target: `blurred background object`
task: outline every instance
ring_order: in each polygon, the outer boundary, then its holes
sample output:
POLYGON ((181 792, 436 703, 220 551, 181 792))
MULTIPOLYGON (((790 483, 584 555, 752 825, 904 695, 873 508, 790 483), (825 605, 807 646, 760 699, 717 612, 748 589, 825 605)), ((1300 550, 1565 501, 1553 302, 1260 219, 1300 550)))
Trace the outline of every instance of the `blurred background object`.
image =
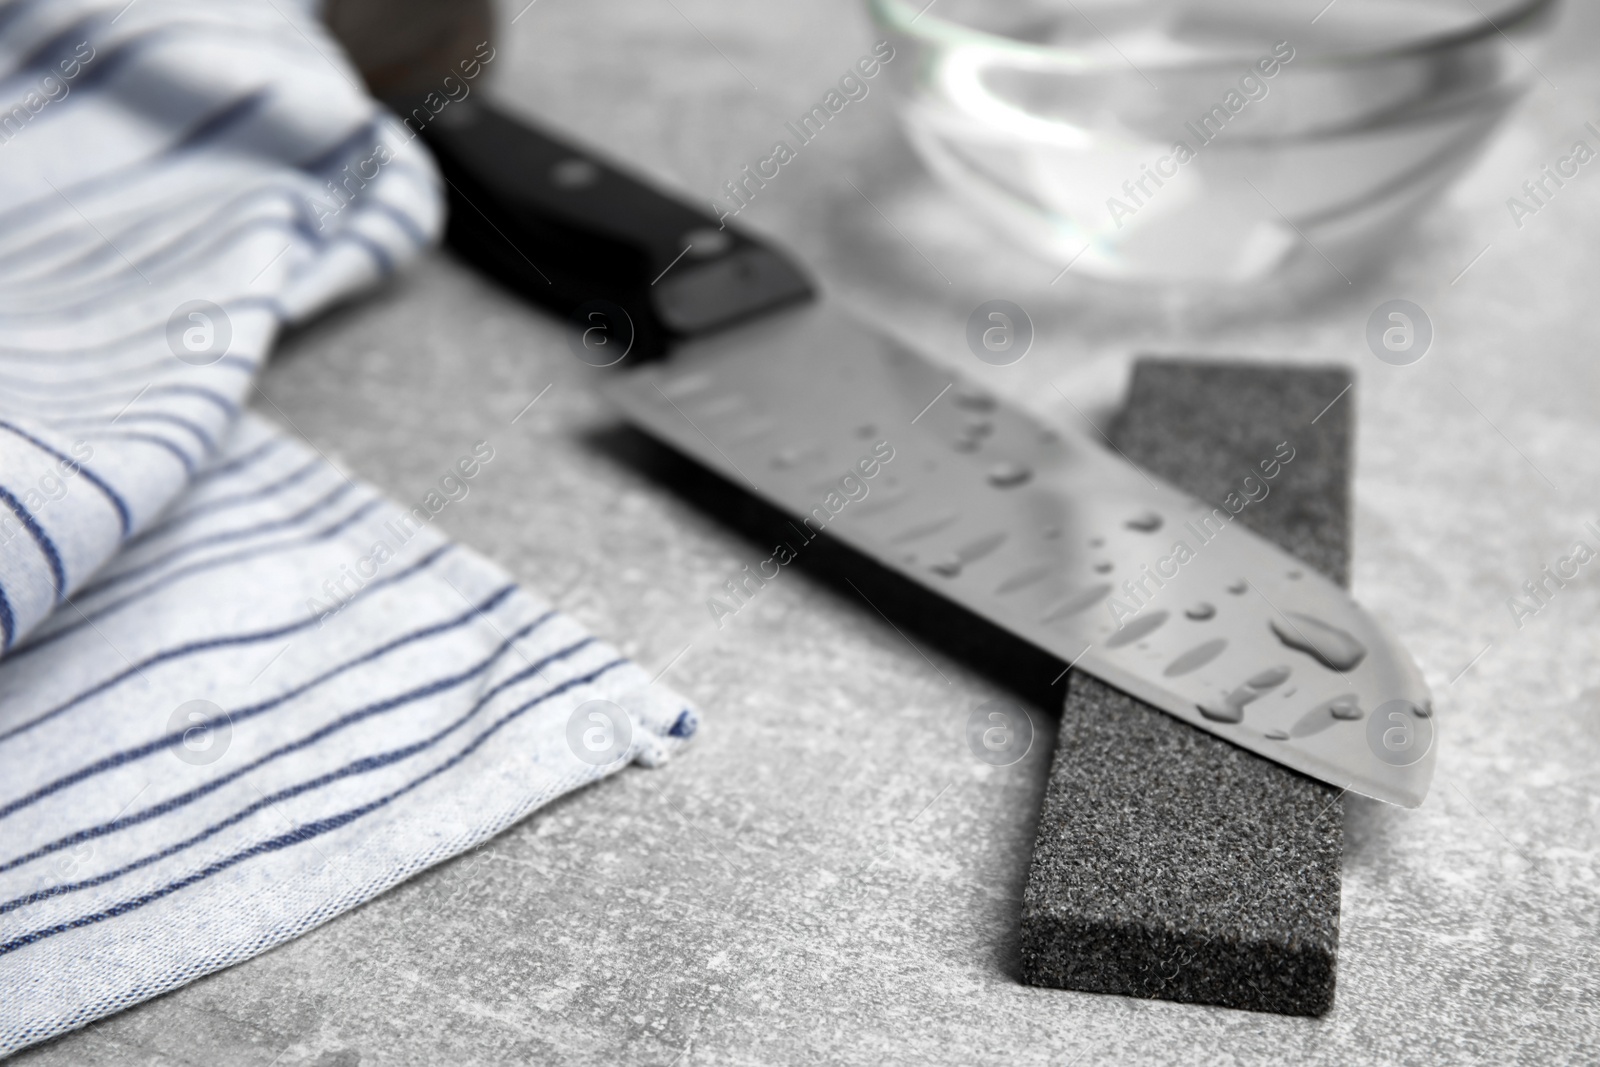
POLYGON ((474 54, 474 46, 492 37, 492 22, 488 0, 325 0, 323 20, 344 47, 376 98, 385 99, 420 88, 434 89, 445 75, 455 74, 458 61, 474 54))
POLYGON ((1017 242, 1057 262, 1076 261, 1081 273, 1133 282, 1247 284, 1264 278, 1303 258, 1344 264, 1343 275, 1369 264, 1478 155, 1491 133, 1539 72, 1534 44, 1551 23, 1555 0, 1334 0, 1319 12, 1267 0, 948 0, 868 0, 872 16, 906 57, 889 68, 899 90, 903 126, 924 162, 970 207, 1017 242))

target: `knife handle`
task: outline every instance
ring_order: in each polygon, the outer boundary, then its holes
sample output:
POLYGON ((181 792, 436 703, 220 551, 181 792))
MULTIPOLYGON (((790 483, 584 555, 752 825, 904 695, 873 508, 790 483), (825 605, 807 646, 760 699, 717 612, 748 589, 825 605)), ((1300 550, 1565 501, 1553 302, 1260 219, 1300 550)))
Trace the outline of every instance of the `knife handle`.
POLYGON ((571 144, 477 99, 448 102, 436 114, 423 104, 391 100, 389 104, 410 128, 419 132, 434 154, 447 183, 449 206, 446 241, 459 255, 515 291, 574 321, 587 339, 595 325, 628 332, 631 356, 648 358, 662 355, 674 340, 703 334, 813 295, 809 281, 790 260, 740 230, 657 189, 586 148, 571 144), (617 321, 616 308, 626 311, 626 323, 617 321))

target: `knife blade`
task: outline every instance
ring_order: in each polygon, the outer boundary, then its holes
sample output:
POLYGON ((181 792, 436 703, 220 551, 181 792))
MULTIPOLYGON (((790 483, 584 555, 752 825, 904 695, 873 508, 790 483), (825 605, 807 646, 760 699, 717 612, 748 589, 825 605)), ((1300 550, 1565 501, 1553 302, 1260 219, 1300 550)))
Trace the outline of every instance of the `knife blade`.
MULTIPOLYGON (((1425 681, 1397 639, 1334 584, 1236 522, 1230 507, 1207 505, 1151 478, 1091 441, 1033 417, 824 300, 680 346, 669 359, 612 379, 603 389, 640 427, 796 517, 796 538, 833 537, 1070 663, 1203 729, 1319 779, 1386 801, 1415 807, 1425 797, 1432 770, 1431 707, 1425 681)), ((1245 476, 1270 493, 1265 469, 1245 476)))
POLYGON ((462 104, 450 119, 424 128, 452 190, 451 244, 540 302, 578 318, 575 329, 646 342, 638 352, 671 355, 612 376, 601 388, 632 421, 667 444, 792 516, 797 539, 829 536, 1066 662, 1215 735, 1333 785, 1407 807, 1422 803, 1432 777, 1434 721, 1428 686, 1401 643, 1339 587, 1233 520, 1292 461, 1293 441, 1241 476, 1241 493, 1213 506, 1184 495, 1067 428, 1050 426, 879 330, 813 291, 781 253, 643 183, 589 152, 482 105, 462 104), (664 289, 658 284, 698 243, 704 250, 664 289))

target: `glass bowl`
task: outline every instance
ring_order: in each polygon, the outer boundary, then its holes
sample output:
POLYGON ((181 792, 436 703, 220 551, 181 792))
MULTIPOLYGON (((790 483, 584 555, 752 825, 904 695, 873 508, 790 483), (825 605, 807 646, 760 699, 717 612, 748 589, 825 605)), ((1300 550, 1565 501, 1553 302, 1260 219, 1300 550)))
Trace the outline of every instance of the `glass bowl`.
POLYGON ((1326 5, 1275 0, 867 0, 873 17, 897 50, 887 68, 910 140, 928 167, 991 224, 1040 254, 1084 274, 1131 281, 1238 284, 1263 279, 1307 258, 1339 285, 1383 250, 1475 158, 1500 120, 1540 73, 1535 43, 1550 22, 1556 0, 1334 0, 1326 5))

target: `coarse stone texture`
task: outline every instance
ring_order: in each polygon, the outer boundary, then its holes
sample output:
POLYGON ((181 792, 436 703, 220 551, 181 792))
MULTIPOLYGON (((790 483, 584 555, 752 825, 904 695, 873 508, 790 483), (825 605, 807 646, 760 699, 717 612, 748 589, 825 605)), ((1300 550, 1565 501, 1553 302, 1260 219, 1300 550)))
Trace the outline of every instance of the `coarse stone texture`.
POLYGON ((1136 362, 1125 405, 1109 432, 1114 443, 1132 460, 1185 491, 1216 505, 1248 475, 1260 476, 1259 462, 1271 459, 1281 442, 1294 449, 1294 456, 1263 500, 1249 504, 1238 516, 1245 525, 1340 584, 1348 586, 1350 551, 1350 482, 1353 474, 1355 387, 1349 368, 1144 358, 1136 362))
MULTIPOLYGON (((669 767, 628 771, 543 809, 476 852, 435 868, 291 943, 16 1057, 26 1067, 125 1065, 615 1064, 632 1067, 745 1067, 753 1064, 1324 1067, 1584 1063, 1600 1045, 1600 798, 1600 585, 1589 569, 1517 630, 1504 601, 1577 538, 1600 497, 1600 317, 1592 313, 1600 240, 1600 173, 1593 164, 1517 230, 1504 201, 1584 134, 1584 102, 1600 100, 1600 5, 1569 4, 1554 53, 1528 55, 1560 90, 1539 82, 1468 177, 1423 216, 1380 270, 1332 272, 1324 296, 1292 307, 1250 290, 1235 310, 1184 318, 1155 300, 1130 312, 1114 291, 1017 251, 975 224, 911 156, 880 79, 739 216, 801 254, 831 294, 1049 421, 1094 433, 1054 387, 1100 426, 1125 394, 1133 353, 1154 351, 1356 366, 1357 441, 1351 591, 1406 642, 1434 690, 1440 745, 1434 790, 1414 811, 1346 797, 1338 998, 1318 1019, 1038 988, 1019 982, 1018 916, 1061 703, 1030 705, 1040 743, 1012 768, 978 764, 964 743, 966 716, 1015 682, 899 634, 856 595, 789 569, 717 630, 704 600, 771 552, 592 443, 616 426, 556 324, 439 252, 383 290, 285 338, 254 407, 403 502, 416 503, 478 439, 493 443, 496 458, 435 520, 692 697, 706 714, 701 733, 669 767), (1379 363, 1363 340, 1372 309, 1395 296, 1420 302, 1438 325, 1434 351, 1409 368, 1379 363), (1010 368, 977 363, 963 340, 971 310, 996 297, 1024 306, 1037 327, 1033 350, 1010 368)), ((701 202, 760 158, 877 38, 857 0, 604 0, 516 3, 500 7, 498 54, 475 88, 599 146, 701 202)), ((1308 33, 1337 24, 1338 3, 1308 33)))
MULTIPOLYGON (((1339 790, 1273 763, 1075 671, 1071 678, 1023 903, 1021 956, 1023 979, 1033 984, 1302 1015, 1320 1015, 1334 1003, 1343 821, 1339 790)), ((1145 359, 1136 365, 1129 397, 1110 434, 1128 458, 1216 506, 1284 442, 1295 450, 1265 497, 1240 511, 1239 520, 1341 583, 1346 580, 1349 536, 1348 490, 1353 402, 1328 404, 1352 384, 1345 370, 1145 359)))

